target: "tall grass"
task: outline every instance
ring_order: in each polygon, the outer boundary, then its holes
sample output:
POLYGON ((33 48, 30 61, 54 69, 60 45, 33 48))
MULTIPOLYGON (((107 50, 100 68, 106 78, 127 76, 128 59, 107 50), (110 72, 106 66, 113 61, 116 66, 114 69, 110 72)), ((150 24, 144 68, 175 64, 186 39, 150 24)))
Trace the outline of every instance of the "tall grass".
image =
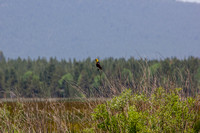
POLYGON ((10 102, 6 102, 6 101, 0 103, 0 131, 3 132, 25 132, 23 133, 32 132, 79 132, 85 128, 90 127, 91 117, 90 115, 94 106, 95 106, 101 102, 97 100, 72 101, 60 100, 54 101, 48 99, 39 101, 39 100, 36 101, 32 100, 28 100, 24 99, 26 100, 19 100, 10 102))

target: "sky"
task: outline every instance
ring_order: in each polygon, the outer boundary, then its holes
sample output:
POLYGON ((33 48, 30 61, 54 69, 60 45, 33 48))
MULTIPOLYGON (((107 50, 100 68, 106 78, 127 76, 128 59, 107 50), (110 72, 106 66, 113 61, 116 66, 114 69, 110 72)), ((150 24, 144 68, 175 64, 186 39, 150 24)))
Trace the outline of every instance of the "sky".
POLYGON ((200 3, 200 0, 178 0, 176 1, 183 2, 187 2, 196 3, 200 3))
POLYGON ((31 58, 36 59, 40 56, 46 58, 55 57, 59 59, 71 59, 75 58, 81 60, 91 57, 92 59, 98 57, 101 59, 110 57, 119 58, 123 57, 128 58, 132 57, 139 58, 157 59, 170 57, 185 58, 191 56, 200 57, 200 0, 47 0, 43 1, 39 0, 0 0, 0 51, 3 51, 5 57, 15 59, 19 57, 24 58, 31 58))

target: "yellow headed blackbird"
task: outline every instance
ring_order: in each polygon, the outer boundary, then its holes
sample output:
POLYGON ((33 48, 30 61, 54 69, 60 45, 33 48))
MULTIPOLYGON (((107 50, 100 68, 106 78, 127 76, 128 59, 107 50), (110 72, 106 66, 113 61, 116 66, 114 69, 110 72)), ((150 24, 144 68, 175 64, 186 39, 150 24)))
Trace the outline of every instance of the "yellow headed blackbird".
POLYGON ((96 63, 96 67, 98 68, 99 71, 99 69, 102 70, 102 68, 98 59, 95 59, 96 63))

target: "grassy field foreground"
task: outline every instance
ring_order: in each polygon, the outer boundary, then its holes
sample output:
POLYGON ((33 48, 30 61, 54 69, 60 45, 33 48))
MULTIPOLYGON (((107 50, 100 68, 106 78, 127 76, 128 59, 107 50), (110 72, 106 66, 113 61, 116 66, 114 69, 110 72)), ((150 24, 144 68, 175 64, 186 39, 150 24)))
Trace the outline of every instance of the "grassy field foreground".
POLYGON ((137 132, 200 132, 200 97, 190 98, 192 97, 185 98, 181 96, 182 89, 176 89, 166 90, 162 88, 157 88, 150 94, 148 96, 144 94, 133 94, 131 90, 125 90, 120 95, 108 100, 79 100, 75 101, 61 100, 22 100, 20 99, 16 101, 1 101, 0 106, 0 132, 71 132, 128 132, 132 133, 137 132))
POLYGON ((91 115, 92 109, 100 102, 97 100, 83 100, 78 99, 74 100, 62 99, 21 99, 15 100, 17 99, 13 100, 3 100, 0 104, 0 132, 25 132, 23 133, 32 132, 78 132, 83 130, 84 128, 89 127, 89 125, 91 121, 91 115))

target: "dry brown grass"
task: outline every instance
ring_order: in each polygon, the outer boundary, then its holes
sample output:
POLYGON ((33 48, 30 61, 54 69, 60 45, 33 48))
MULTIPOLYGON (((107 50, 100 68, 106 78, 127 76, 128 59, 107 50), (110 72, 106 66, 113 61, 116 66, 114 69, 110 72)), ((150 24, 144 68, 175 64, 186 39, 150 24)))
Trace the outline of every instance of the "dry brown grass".
POLYGON ((79 132, 86 128, 90 127, 92 118, 91 117, 91 113, 96 105, 103 102, 102 100, 93 100, 95 99, 89 100, 90 99, 85 100, 71 101, 59 99, 55 100, 55 99, 46 99, 41 100, 27 99, 18 99, 20 100, 10 101, 2 101, 0 104, 0 131, 3 132, 79 132))

